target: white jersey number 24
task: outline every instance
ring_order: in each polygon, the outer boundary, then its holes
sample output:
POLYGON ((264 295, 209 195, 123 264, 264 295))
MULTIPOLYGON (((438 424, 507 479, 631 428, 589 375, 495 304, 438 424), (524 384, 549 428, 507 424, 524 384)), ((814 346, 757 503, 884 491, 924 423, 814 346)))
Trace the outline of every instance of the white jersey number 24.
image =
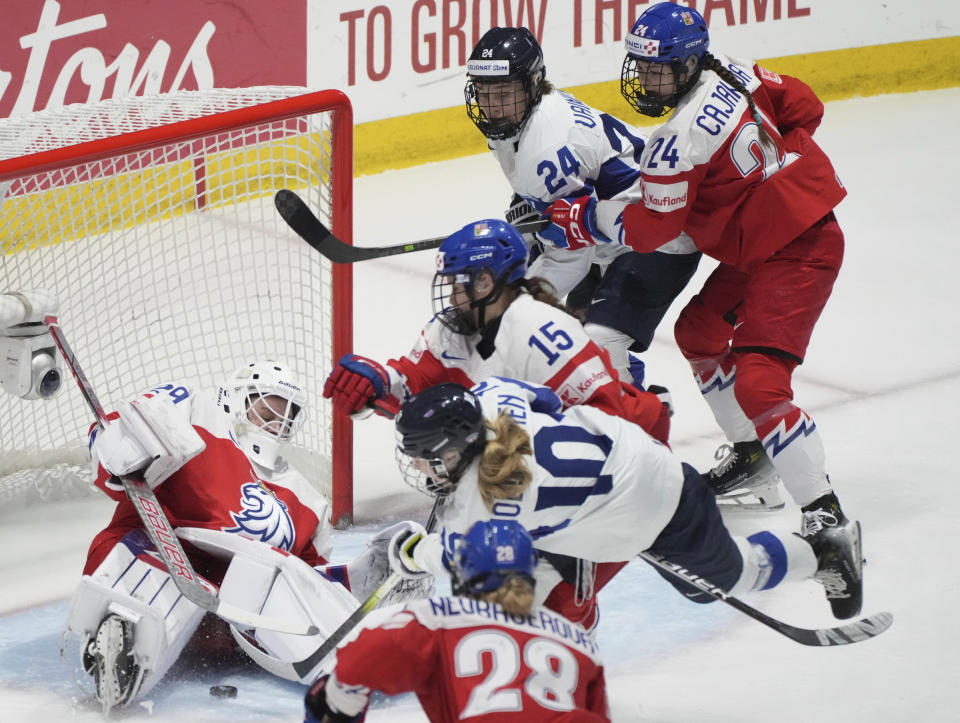
MULTIPOLYGON (((470 633, 460 640, 454 652, 456 676, 462 679, 483 674, 483 654, 490 653, 492 666, 485 679, 474 687, 465 708, 460 715, 461 719, 496 712, 522 711, 523 707, 522 696, 516 679, 521 670, 521 651, 516 640, 507 633, 487 629, 470 633)), ((579 680, 578 663, 573 653, 561 644, 542 638, 533 638, 523 646, 522 659, 532 673, 521 683, 528 696, 549 710, 569 711, 575 708, 573 695, 579 680)))

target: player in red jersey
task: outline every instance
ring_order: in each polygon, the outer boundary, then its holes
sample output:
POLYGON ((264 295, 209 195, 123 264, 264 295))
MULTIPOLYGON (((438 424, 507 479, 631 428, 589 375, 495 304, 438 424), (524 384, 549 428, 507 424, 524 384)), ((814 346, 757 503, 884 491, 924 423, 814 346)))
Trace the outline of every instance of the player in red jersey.
MULTIPOLYGON (((205 587, 242 610, 281 610, 286 619, 296 615, 319 628, 316 635, 294 635, 270 629, 234 628, 236 643, 268 670, 262 650, 283 663, 303 659, 389 575, 388 541, 406 522, 381 531, 358 557, 344 565, 329 565, 331 529, 327 502, 280 453, 304 421, 306 396, 294 372, 284 364, 265 360, 243 367, 218 388, 196 391, 188 384, 165 384, 120 405, 104 429, 96 426, 90 432, 90 451, 96 486, 118 502, 111 522, 93 540, 68 619, 68 629, 83 640, 82 667, 92 678, 105 713, 143 698, 162 678, 194 636, 207 611, 182 595, 143 528, 142 520, 113 475, 139 476, 149 484, 205 587), (157 457, 146 449, 163 449, 157 457)), ((235 646, 226 627, 216 622, 202 637, 220 653, 235 646)), ((302 679, 310 683, 332 663, 325 659, 302 679)), ((419 590, 399 590, 400 599, 419 590)))
POLYGON ((319 680, 306 695, 306 723, 343 723, 363 720, 373 689, 392 695, 410 691, 415 692, 428 718, 435 723, 465 720, 584 723, 609 720, 602 664, 594 639, 583 628, 546 609, 533 607, 534 584, 533 573, 537 559, 532 540, 523 527, 511 520, 478 521, 458 543, 453 563, 454 597, 435 597, 371 616, 359 635, 340 649, 334 673, 319 680))
POLYGON ((679 346, 690 363, 704 396, 734 447, 735 458, 707 478, 718 494, 744 483, 737 457, 744 461, 764 450, 803 513, 803 533, 842 536, 859 551, 860 525, 844 516, 825 469, 825 452, 815 422, 793 400, 790 376, 804 357, 812 331, 829 295, 843 259, 844 239, 832 209, 847 195, 826 155, 811 138, 823 115, 823 106, 808 86, 800 81, 723 54, 707 52, 709 38, 706 24, 698 11, 666 2, 651 6, 638 18, 626 40, 627 55, 622 68, 621 92, 637 111, 652 116, 673 113, 653 134, 642 157, 643 203, 632 204, 581 197, 552 205, 552 220, 580 243, 625 243, 638 251, 649 251, 685 230, 701 250, 721 263, 680 315, 674 331, 679 346))
POLYGON ((384 365, 353 353, 342 358, 324 386, 324 396, 332 399, 335 406, 350 413, 361 411, 374 397, 397 405, 409 396, 437 383, 454 382, 468 387, 493 374, 544 384, 557 392, 566 405, 587 404, 637 423, 656 438, 666 442, 669 431, 669 408, 657 395, 620 380, 606 351, 588 336, 579 320, 562 309, 549 284, 538 278, 527 278, 527 244, 517 230, 503 220, 489 219, 468 224, 445 240, 439 249, 433 287, 434 315, 409 353, 384 365))

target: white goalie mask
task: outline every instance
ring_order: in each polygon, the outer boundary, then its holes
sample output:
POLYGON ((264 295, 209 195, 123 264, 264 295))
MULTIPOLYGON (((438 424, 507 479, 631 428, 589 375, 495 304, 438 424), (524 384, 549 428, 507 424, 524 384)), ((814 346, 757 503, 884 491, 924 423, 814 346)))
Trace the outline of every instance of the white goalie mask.
POLYGON ((251 461, 262 467, 273 471, 282 446, 290 440, 303 424, 305 417, 306 394, 292 370, 285 364, 268 360, 252 363, 240 369, 218 390, 217 406, 229 417, 230 433, 251 461))

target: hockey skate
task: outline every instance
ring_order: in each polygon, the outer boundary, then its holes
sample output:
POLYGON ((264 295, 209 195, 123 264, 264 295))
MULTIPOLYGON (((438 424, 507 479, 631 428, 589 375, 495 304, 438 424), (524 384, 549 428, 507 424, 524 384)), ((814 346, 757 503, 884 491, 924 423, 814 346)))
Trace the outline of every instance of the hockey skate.
POLYGON ((813 578, 823 585, 834 616, 839 619, 847 619, 858 615, 862 606, 862 560, 860 522, 847 519, 840 509, 834 495, 830 494, 803 508, 803 516, 801 536, 809 542, 817 556, 818 568, 813 578))
POLYGON ((82 660, 84 671, 94 677, 97 697, 101 704, 105 717, 113 710, 128 703, 140 688, 144 671, 136 661, 133 649, 133 623, 113 613, 103 620, 95 636, 89 640, 84 650, 82 660))
POLYGON ((718 505, 722 511, 778 511, 785 507, 779 476, 759 440, 723 444, 714 455, 719 464, 703 475, 716 496, 718 505))

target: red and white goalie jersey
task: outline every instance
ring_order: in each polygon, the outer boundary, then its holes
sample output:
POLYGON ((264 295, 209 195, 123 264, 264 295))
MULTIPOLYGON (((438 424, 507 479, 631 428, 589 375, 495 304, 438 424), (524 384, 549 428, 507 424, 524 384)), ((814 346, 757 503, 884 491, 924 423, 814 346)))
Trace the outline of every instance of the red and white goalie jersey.
POLYGON ((392 394, 399 399, 439 383, 452 382, 468 387, 492 376, 514 378, 549 387, 562 399, 564 407, 585 404, 636 423, 661 441, 666 441, 670 422, 665 409, 656 396, 622 383, 611 365, 608 353, 587 335, 578 319, 524 293, 513 301, 490 331, 496 338, 486 338, 483 331, 470 336, 454 333, 435 319, 427 323, 412 351, 403 357, 388 362, 392 394))
POLYGON ((595 641, 583 628, 544 608, 535 608, 529 616, 508 615, 500 605, 461 597, 437 597, 372 614, 358 636, 338 650, 336 670, 327 683, 327 699, 337 703, 340 710, 362 711, 373 689, 391 695, 414 691, 429 719, 434 723, 478 719, 508 723, 609 721, 603 669, 595 641))
MULTIPOLYGON (((312 566, 325 564, 331 551, 328 503, 298 471, 279 458, 274 473, 255 468, 231 436, 228 416, 218 408, 214 395, 208 392, 194 393, 188 384, 168 384, 155 387, 143 395, 155 403, 168 403, 189 420, 206 445, 205 450, 185 464, 154 490, 173 527, 195 527, 235 533, 296 555, 312 566)), ((94 427, 90 434, 91 462, 96 476, 94 484, 119 503, 109 525, 93 539, 83 573, 92 574, 114 546, 129 531, 142 527, 141 519, 121 486, 111 483, 109 473, 100 465, 96 451, 98 427, 94 427)), ((203 557, 191 549, 191 558, 201 575, 217 577, 216 570, 203 565, 203 557)))
POLYGON ((777 149, 759 135, 759 127, 744 96, 715 73, 705 70, 694 88, 683 97, 669 119, 652 134, 642 156, 643 202, 625 206, 622 202, 600 201, 597 207, 597 222, 603 233, 642 252, 651 251, 685 230, 701 251, 722 262, 748 272, 822 218, 847 195, 825 153, 811 137, 823 117, 823 105, 808 86, 795 78, 779 75, 752 63, 716 53, 716 58, 740 80, 754 98, 766 132, 776 141, 777 149))

